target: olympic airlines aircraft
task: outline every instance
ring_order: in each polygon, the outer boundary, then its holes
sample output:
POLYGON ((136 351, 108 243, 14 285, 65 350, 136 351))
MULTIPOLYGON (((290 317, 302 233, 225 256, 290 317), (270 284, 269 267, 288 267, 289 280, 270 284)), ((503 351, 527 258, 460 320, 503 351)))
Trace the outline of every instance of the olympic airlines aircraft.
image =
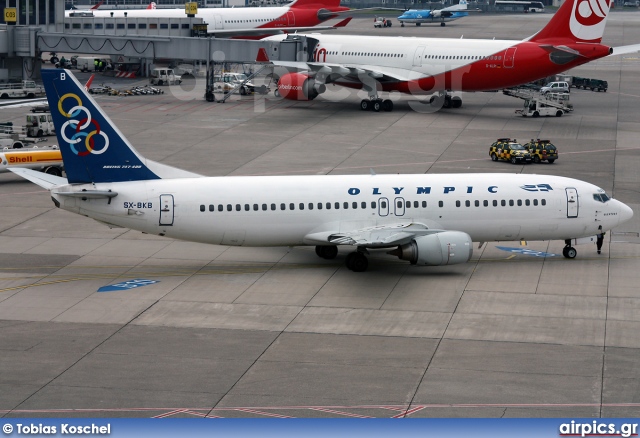
POLYGON ((331 259, 337 257, 338 245, 352 246, 355 250, 346 257, 347 268, 358 272, 366 270, 368 249, 388 249, 390 254, 417 265, 447 265, 467 262, 472 254, 472 241, 565 240, 564 257, 576 257, 572 239, 596 235, 599 227, 606 231, 629 220, 634 214, 628 206, 611 198, 600 187, 575 179, 547 175, 456 174, 227 177, 205 177, 153 162, 139 154, 69 71, 53 69, 41 71, 53 117, 67 175, 67 179, 25 169, 13 169, 16 173, 49 190, 55 206, 93 219, 110 226, 130 228, 151 234, 204 243, 241 246, 282 246, 313 245, 320 257, 331 259))
MULTIPOLYGON (((250 7, 244 8, 199 8, 195 18, 202 18, 204 22, 208 24, 208 33, 220 37, 256 39, 271 35, 298 31, 328 29, 345 26, 349 22, 350 18, 332 26, 317 27, 317 25, 330 19, 338 17, 341 12, 349 11, 349 8, 340 6, 340 0, 296 0, 286 6, 257 8, 250 7)), ((93 10, 91 15, 83 13, 82 17, 91 16, 98 18, 122 17, 135 18, 180 18, 185 16, 185 9, 158 9, 152 8, 143 9, 93 10)), ((66 11, 66 17, 77 15, 74 11, 66 11)))
MULTIPOLYGON (((460 96, 450 97, 449 91, 488 91, 512 87, 555 74, 612 54, 613 48, 600 44, 611 0, 566 0, 546 26, 536 34, 522 41, 360 36, 306 34, 309 58, 306 62, 273 61, 272 65, 290 69, 279 78, 278 91, 283 98, 294 100, 311 100, 326 90, 327 83, 366 90, 371 98, 361 101, 361 110, 393 110, 392 100, 383 100, 378 97, 379 91, 397 91, 414 95, 433 95, 432 104, 437 108, 459 107, 463 104, 460 96)), ((269 62, 267 51, 260 51, 257 58, 258 62, 269 62)), ((270 36, 267 40, 281 41, 283 36, 270 36)), ((301 38, 289 35, 288 39, 301 38)))

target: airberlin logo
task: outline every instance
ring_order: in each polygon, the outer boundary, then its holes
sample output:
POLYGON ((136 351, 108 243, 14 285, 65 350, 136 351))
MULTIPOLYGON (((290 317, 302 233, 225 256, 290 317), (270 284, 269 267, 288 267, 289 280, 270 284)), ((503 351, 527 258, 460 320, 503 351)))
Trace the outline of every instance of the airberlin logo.
POLYGON ((107 135, 100 130, 99 123, 91 117, 89 110, 83 105, 81 99, 75 94, 71 93, 67 93, 60 98, 58 104, 58 111, 65 117, 70 119, 62 125, 61 131, 61 135, 64 141, 68 143, 70 148, 75 155, 82 156, 86 156, 90 154, 98 155, 103 153, 108 149, 109 143, 109 139, 107 135), (69 105, 68 101, 72 106, 67 112, 64 107, 69 105))
POLYGON ((573 6, 573 10, 570 19, 570 28, 572 33, 576 38, 584 40, 593 40, 601 38, 604 31, 605 21, 610 7, 609 0, 576 0, 573 6))

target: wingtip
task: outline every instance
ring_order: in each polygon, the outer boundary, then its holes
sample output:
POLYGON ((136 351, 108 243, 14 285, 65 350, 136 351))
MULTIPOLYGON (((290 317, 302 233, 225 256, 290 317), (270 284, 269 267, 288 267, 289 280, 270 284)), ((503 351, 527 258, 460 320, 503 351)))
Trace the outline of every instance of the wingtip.
POLYGON ((353 17, 347 17, 347 18, 341 21, 332 27, 336 28, 339 28, 344 27, 351 21, 353 17))
POLYGON ((257 55, 256 60, 256 62, 269 62, 269 58, 265 49, 266 48, 260 48, 257 55))

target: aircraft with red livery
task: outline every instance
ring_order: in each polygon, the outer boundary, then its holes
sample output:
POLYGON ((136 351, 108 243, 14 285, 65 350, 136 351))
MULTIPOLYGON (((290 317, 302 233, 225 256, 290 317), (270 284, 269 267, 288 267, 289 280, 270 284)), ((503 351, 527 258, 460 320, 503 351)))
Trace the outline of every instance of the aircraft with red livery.
MULTIPOLYGON (((614 49, 601 43, 611 0, 566 0, 545 27, 534 35, 521 41, 464 39, 424 38, 306 34, 301 36, 293 35, 286 38, 305 38, 310 59, 304 62, 273 61, 275 76, 279 76, 278 93, 286 99, 302 101, 311 100, 325 91, 329 83, 367 91, 370 97, 361 101, 361 110, 388 111, 393 110, 393 101, 379 98, 379 92, 397 91, 414 95, 432 95, 431 105, 436 108, 460 108, 463 100, 458 96, 451 96, 449 92, 472 92, 498 90, 516 86, 558 73, 609 55, 635 52, 640 47, 633 45, 614 49)), ((267 51, 259 51, 257 61, 269 62, 267 51)), ((271 36, 267 40, 280 41, 283 36, 271 36)))
MULTIPOLYGON (((284 6, 256 8, 252 7, 240 8, 199 8, 195 18, 202 18, 208 26, 207 32, 213 36, 228 38, 260 39, 270 35, 313 30, 322 30, 345 26, 350 21, 350 17, 333 26, 317 26, 327 20, 339 17, 343 13, 350 11, 347 7, 340 6, 340 0, 296 0, 284 6)), ((153 3, 146 9, 91 10, 83 13, 82 17, 109 18, 125 17, 130 18, 180 18, 185 16, 185 9, 157 9, 153 3)), ((78 15, 71 11, 67 11, 67 16, 78 15)))

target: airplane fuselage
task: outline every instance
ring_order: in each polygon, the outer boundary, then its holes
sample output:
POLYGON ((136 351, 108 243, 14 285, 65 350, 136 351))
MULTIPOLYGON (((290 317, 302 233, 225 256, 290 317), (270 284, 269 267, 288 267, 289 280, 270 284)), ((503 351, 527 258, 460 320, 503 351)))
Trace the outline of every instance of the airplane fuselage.
MULTIPOLYGON (((398 91, 415 95, 430 94, 438 90, 465 91, 484 91, 501 89, 515 86, 557 73, 608 55, 611 48, 600 44, 568 43, 564 46, 581 54, 572 56, 545 48, 541 44, 525 41, 394 37, 306 34, 318 41, 313 55, 315 62, 358 68, 379 73, 397 79, 391 80, 378 79, 383 91, 398 91)), ((340 78, 334 82, 347 87, 362 88, 362 79, 354 77, 351 81, 348 76, 340 78)), ((283 38, 275 36, 268 39, 283 38)))
POLYGON ((247 246, 319 245, 310 236, 383 225, 417 223, 426 225, 430 229, 462 231, 468 233, 474 241, 499 241, 566 239, 596 235, 599 225, 608 230, 633 214, 628 207, 613 199, 601 203, 594 195, 604 194, 603 190, 589 183, 562 177, 535 175, 478 174, 458 175, 421 175, 242 177, 217 177, 71 185, 59 187, 51 193, 62 208, 114 225, 185 240, 215 244, 247 246), (80 192, 84 189, 116 192, 117 196, 110 199, 83 199, 60 194, 69 191, 80 192))
POLYGON ((451 22, 468 16, 468 12, 452 12, 451 15, 443 17, 441 16, 435 16, 428 10, 409 10, 397 18, 401 23, 418 24, 432 24, 430 23, 438 24, 444 22, 451 22))

